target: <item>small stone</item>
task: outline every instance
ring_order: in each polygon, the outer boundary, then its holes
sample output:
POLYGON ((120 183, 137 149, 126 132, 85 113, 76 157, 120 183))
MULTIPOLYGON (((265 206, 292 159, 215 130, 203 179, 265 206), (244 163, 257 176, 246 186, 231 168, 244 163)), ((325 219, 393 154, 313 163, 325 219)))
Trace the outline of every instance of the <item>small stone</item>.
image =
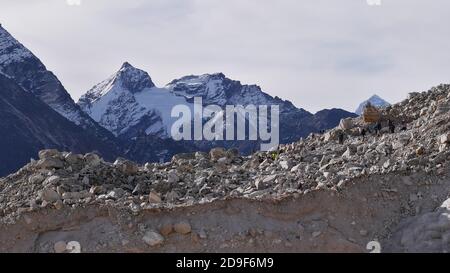
POLYGON ((153 168, 153 164, 147 162, 146 164, 145 162, 144 169, 147 171, 151 171, 153 168))
POLYGON ((66 189, 62 186, 57 186, 56 188, 56 192, 60 194, 62 196, 66 191, 66 189))
POLYGON ((90 194, 101 194, 104 190, 102 186, 92 186, 89 191, 90 194))
POLYGON ((346 151, 342 156, 345 158, 350 158, 357 152, 357 148, 348 146, 346 151))
POLYGON ((57 210, 61 210, 62 209, 64 205, 63 206, 63 201, 61 200, 57 200, 54 205, 57 210))
POLYGON ((176 162, 182 160, 188 160, 196 158, 194 157, 196 156, 192 153, 179 153, 181 154, 177 154, 172 157, 172 162, 176 162))
POLYGON ((89 185, 90 180, 88 176, 85 176, 82 180, 82 184, 87 185, 89 185))
POLYGON ((62 241, 60 241, 54 244, 54 249, 55 253, 65 253, 67 250, 67 246, 66 242, 62 241))
POLYGON ((86 191, 83 191, 79 192, 67 192, 63 193, 62 198, 62 199, 67 200, 79 200, 87 198, 92 196, 92 194, 90 192, 86 191))
POLYGON ((125 195, 125 191, 123 189, 119 188, 115 188, 115 189, 109 192, 106 196, 107 198, 111 199, 115 199, 115 200, 120 198, 124 196, 125 195))
POLYGON ((170 191, 170 192, 166 194, 165 200, 168 202, 174 202, 178 200, 179 198, 179 197, 178 193, 174 191, 170 191))
POLYGON ((198 160, 203 159, 207 157, 207 154, 203 152, 196 152, 194 156, 196 160, 197 159, 198 160))
POLYGON ((151 230, 146 232, 143 238, 143 241, 148 245, 152 247, 154 247, 160 245, 164 243, 164 238, 162 235, 155 231, 154 231, 151 230))
POLYGON ((301 164, 299 164, 295 166, 291 169, 291 172, 296 172, 301 168, 301 164))
POLYGON ((39 160, 36 165, 38 168, 45 169, 60 169, 64 167, 63 161, 57 158, 45 158, 40 160, 39 160))
POLYGON ((37 203, 35 199, 31 199, 33 200, 30 200, 30 209, 33 210, 37 209, 38 207, 37 203))
POLYGON ((54 175, 50 177, 45 180, 44 185, 49 186, 49 185, 53 186, 56 186, 60 180, 61 180, 59 176, 54 175))
POLYGON ((143 189, 144 187, 142 183, 138 183, 135 187, 132 192, 133 195, 138 195, 142 193, 143 193, 143 189))
POLYGON ((423 107, 420 111, 420 116, 423 116, 428 113, 428 109, 426 106, 424 109, 423 107))
POLYGON ((167 224, 163 224, 160 229, 160 231, 159 229, 160 233, 164 236, 167 236, 171 234, 174 230, 174 228, 172 224, 168 223, 167 224))
POLYGON ((174 225, 174 231, 180 234, 184 234, 182 235, 189 234, 191 231, 191 225, 189 223, 185 222, 181 222, 174 225))
POLYGON ((416 155, 419 156, 423 155, 425 152, 425 148, 423 147, 418 147, 420 148, 416 149, 416 155))
POLYGON ((290 167, 288 161, 281 161, 280 164, 281 168, 285 170, 288 170, 290 167))
POLYGON ((52 158, 58 156, 59 154, 58 150, 54 149, 49 149, 45 150, 42 150, 38 153, 39 159, 43 159, 52 158))
POLYGON ((42 174, 38 173, 38 174, 33 175, 29 177, 28 182, 29 180, 29 183, 33 184, 37 184, 43 182, 45 178, 42 174))
POLYGON ((84 159, 87 165, 91 167, 96 167, 100 164, 102 160, 101 159, 97 154, 93 153, 89 153, 84 156, 84 159))
POLYGON ((125 174, 130 175, 134 175, 138 173, 139 169, 139 167, 133 162, 125 159, 119 158, 114 162, 114 166, 118 168, 120 170, 125 174))
POLYGON ((217 160, 218 165, 219 164, 225 165, 229 164, 231 160, 227 157, 223 157, 217 160))
POLYGON ((194 243, 198 243, 200 240, 199 235, 197 233, 193 232, 191 234, 191 241, 194 243))
POLYGON ((74 154, 72 153, 68 153, 64 158, 66 162, 67 162, 72 165, 74 165, 80 162, 81 162, 82 156, 80 155, 74 154))
POLYGON ((262 182, 265 184, 268 184, 274 182, 277 177, 277 175, 268 175, 270 176, 266 176, 263 180, 262 182))
POLYGON ((210 156, 211 160, 216 161, 221 158, 226 157, 226 153, 225 149, 221 148, 215 148, 210 151, 210 156))
POLYGON ((160 195, 155 192, 150 192, 149 197, 149 202, 152 203, 156 203, 154 204, 161 203, 161 200, 162 202, 160 195))
POLYGON ((267 185, 263 183, 262 179, 258 179, 255 181, 255 185, 256 189, 261 190, 265 189, 266 187, 267 189, 267 185))
POLYGON ((233 149, 229 149, 226 153, 228 158, 233 159, 237 157, 239 157, 240 152, 239 151, 237 148, 231 148, 233 149))
POLYGON ((43 189, 39 194, 40 199, 49 203, 53 203, 61 199, 61 197, 55 190, 47 188, 48 189, 43 189))
POLYGON ((168 173, 168 183, 175 183, 179 182, 179 177, 176 170, 170 170, 168 173))
POLYGON ((341 129, 345 131, 345 130, 349 130, 353 128, 353 120, 351 118, 347 118, 345 119, 341 119, 339 126, 340 128, 341 129))
POLYGON ((440 137, 440 142, 441 144, 445 144, 450 143, 450 134, 445 134, 440 137))

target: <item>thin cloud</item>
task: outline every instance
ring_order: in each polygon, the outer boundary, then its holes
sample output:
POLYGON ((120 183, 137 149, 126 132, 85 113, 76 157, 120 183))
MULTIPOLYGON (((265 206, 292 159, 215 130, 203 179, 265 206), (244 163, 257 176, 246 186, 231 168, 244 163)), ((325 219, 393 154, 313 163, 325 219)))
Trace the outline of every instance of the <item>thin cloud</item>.
POLYGON ((72 6, 80 6, 82 4, 82 0, 66 0, 67 5, 72 6))

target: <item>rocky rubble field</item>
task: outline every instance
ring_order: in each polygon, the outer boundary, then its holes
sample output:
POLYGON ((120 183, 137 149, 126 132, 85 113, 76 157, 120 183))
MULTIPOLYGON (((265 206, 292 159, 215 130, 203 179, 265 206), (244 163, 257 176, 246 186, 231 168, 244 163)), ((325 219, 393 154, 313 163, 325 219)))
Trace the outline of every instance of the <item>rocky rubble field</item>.
POLYGON ((67 252, 67 241, 78 241, 86 252, 217 251, 288 251, 365 252, 368 241, 379 240, 386 251, 450 251, 450 228, 449 199, 450 186, 448 161, 450 157, 450 85, 440 85, 427 92, 411 93, 405 101, 382 110, 381 131, 375 132, 360 118, 342 120, 340 126, 322 134, 314 134, 293 144, 282 145, 275 151, 259 152, 247 157, 240 156, 237 150, 212 149, 209 153, 182 154, 175 156, 170 163, 160 164, 148 163, 142 166, 121 158, 112 163, 106 162, 94 153, 81 155, 53 150, 40 151, 38 160, 33 160, 16 173, 0 180, 0 251, 67 252), (388 128, 388 119, 396 128, 388 128))

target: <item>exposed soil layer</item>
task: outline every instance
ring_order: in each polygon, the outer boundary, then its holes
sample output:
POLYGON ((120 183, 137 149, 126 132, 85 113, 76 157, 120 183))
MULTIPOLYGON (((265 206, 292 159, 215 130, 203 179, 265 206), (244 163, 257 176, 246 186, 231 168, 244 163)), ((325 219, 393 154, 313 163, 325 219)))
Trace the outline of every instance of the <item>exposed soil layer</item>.
POLYGON ((430 215, 436 214, 436 210, 448 197, 449 192, 441 189, 449 188, 450 180, 447 176, 438 177, 422 174, 405 175, 391 174, 357 179, 340 192, 325 190, 317 190, 304 195, 296 195, 280 200, 267 200, 257 201, 246 199, 232 199, 215 201, 211 203, 167 209, 148 209, 135 214, 128 210, 102 206, 92 206, 61 210, 46 208, 22 214, 15 224, 5 224, 0 227, 0 252, 54 252, 56 243, 78 241, 82 252, 370 252, 365 248, 370 241, 379 241, 383 252, 426 251, 446 251, 450 250, 445 233, 450 230, 449 219, 439 227, 442 232, 432 234, 432 243, 427 243, 428 238, 421 232, 413 232, 418 229, 425 230, 424 222, 419 220, 428 214, 426 224, 431 224, 430 215), (151 247, 143 238, 150 230, 162 235, 163 239, 151 247), (186 223, 191 228, 181 233, 170 229, 178 223, 186 223))

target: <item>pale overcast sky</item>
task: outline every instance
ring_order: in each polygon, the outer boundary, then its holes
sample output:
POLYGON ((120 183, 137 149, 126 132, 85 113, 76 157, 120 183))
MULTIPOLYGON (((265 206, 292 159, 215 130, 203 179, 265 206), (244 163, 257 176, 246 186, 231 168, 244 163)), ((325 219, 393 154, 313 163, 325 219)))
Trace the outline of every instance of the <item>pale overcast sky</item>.
POLYGON ((450 0, 381 0, 381 6, 369 6, 366 0, 122 0, 0 0, 0 21, 6 29, 30 49, 58 76, 75 100, 95 84, 114 73, 125 60, 149 72, 154 82, 160 87, 183 75, 221 72, 244 83, 260 85, 265 92, 290 100, 298 106, 314 112, 323 108, 338 107, 354 111, 359 103, 375 93, 392 102, 401 101, 408 92, 426 90, 437 84, 450 82, 450 0))

